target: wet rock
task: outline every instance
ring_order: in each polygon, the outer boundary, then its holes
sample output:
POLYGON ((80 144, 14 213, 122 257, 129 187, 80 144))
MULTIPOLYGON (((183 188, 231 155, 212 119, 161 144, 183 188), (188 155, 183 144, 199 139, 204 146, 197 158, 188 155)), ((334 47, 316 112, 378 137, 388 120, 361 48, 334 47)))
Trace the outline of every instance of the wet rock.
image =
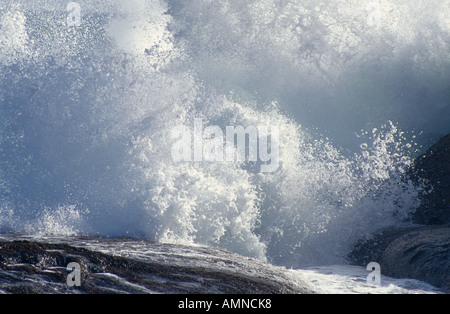
POLYGON ((75 293, 84 294, 139 293, 180 293, 184 294, 199 293, 250 294, 288 294, 311 293, 308 289, 284 281, 270 280, 266 278, 273 278, 268 270, 261 269, 259 274, 249 275, 242 270, 225 271, 216 268, 194 267, 187 267, 159 262, 147 262, 119 256, 115 256, 86 249, 63 244, 38 243, 29 241, 2 241, 0 245, 0 290, 6 293, 23 294, 75 293), (69 288, 66 281, 69 273, 66 268, 70 262, 76 262, 80 264, 82 286, 69 288))
POLYGON ((391 230, 386 230, 368 241, 359 243, 349 255, 349 259, 354 265, 365 266, 372 262, 378 262, 381 266, 382 274, 388 276, 396 278, 408 278, 417 279, 433 285, 448 293, 450 292, 450 225, 445 225, 441 226, 425 226, 413 227, 391 230))
POLYGON ((422 203, 413 216, 413 221, 418 224, 431 225, 450 224, 450 134, 443 138, 425 154, 416 159, 412 172, 412 177, 415 182, 419 184, 422 177, 432 189, 430 193, 423 193, 421 196, 422 203))

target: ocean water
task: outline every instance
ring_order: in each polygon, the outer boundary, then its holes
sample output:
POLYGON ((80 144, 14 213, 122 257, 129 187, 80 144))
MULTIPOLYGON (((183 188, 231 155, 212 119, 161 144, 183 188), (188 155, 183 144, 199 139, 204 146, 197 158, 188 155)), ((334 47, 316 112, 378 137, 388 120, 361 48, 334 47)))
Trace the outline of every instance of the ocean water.
POLYGON ((292 269, 345 264, 345 256, 356 242, 388 227, 410 224, 410 215, 419 206, 418 188, 404 175, 414 158, 427 149, 433 141, 450 132, 450 2, 441 0, 387 0, 375 1, 277 0, 225 1, 191 0, 77 1, 81 12, 67 11, 67 1, 0 0, 0 232, 38 236, 75 236, 128 237, 172 244, 199 245, 222 249, 292 269), (277 126, 280 131, 280 168, 275 173, 261 173, 256 162, 174 162, 170 152, 176 140, 170 134, 177 125, 193 126, 195 119, 202 119, 207 126, 277 126))

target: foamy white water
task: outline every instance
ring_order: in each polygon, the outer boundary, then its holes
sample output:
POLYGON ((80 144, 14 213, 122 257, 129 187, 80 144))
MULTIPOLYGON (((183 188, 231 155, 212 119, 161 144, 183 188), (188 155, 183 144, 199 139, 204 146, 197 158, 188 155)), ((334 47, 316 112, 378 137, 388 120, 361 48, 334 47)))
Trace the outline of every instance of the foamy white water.
POLYGON ((367 279, 368 273, 364 268, 355 266, 343 265, 330 265, 328 266, 320 266, 297 270, 291 270, 292 280, 300 280, 308 282, 312 287, 312 291, 318 294, 440 294, 439 289, 421 281, 410 279, 396 279, 384 276, 381 276, 381 285, 379 286, 368 284, 367 279))
POLYGON ((81 26, 68 27, 65 3, 61 1, 3 1, 0 10, 0 188, 0 231, 41 235, 90 235, 145 238, 165 243, 194 244, 220 248, 280 265, 297 268, 310 266, 342 264, 354 243, 384 228, 408 223, 408 218, 418 205, 417 189, 404 177, 413 157, 420 152, 420 144, 450 131, 448 98, 450 10, 449 1, 381 1, 376 13, 380 15, 379 24, 368 7, 371 1, 205 1, 172 1, 154 0, 79 2, 81 9, 81 26), (206 123, 224 128, 229 125, 265 125, 280 127, 281 169, 273 174, 261 174, 253 163, 174 163, 171 157, 171 130, 178 125, 192 126, 195 118, 202 118, 206 123), (422 138, 414 138, 422 130, 422 138))

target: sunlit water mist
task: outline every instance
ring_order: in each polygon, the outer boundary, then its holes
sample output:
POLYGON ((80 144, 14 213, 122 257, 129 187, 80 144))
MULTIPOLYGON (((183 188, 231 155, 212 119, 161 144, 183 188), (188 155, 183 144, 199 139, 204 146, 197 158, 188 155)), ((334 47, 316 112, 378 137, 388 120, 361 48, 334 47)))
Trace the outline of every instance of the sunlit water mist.
POLYGON ((409 222, 408 218, 418 205, 417 190, 405 176, 413 155, 418 155, 421 139, 413 138, 421 130, 425 140, 449 132, 449 7, 446 1, 382 1, 379 8, 382 19, 378 26, 368 22, 368 1, 137 1, 99 1, 95 7, 87 1, 79 1, 82 11, 81 26, 67 27, 65 4, 58 1, 8 1, 0 9, 0 155, 0 227, 3 232, 63 235, 83 234, 118 237, 125 236, 175 243, 208 245, 267 260, 275 264, 294 267, 343 262, 346 254, 355 242, 383 228, 409 222), (272 174, 262 174, 251 163, 174 163, 171 157, 173 127, 181 125, 191 126, 196 118, 217 126, 278 126, 280 130, 280 170, 272 174))

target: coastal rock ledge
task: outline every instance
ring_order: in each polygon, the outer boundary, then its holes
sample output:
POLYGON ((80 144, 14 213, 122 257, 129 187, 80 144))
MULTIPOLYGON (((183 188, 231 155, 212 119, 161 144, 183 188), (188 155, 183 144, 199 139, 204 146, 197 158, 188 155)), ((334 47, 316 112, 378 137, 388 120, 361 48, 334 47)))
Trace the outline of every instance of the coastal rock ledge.
POLYGON ((396 278, 411 278, 421 280, 433 285, 446 293, 450 293, 450 135, 447 135, 416 160, 410 172, 411 179, 419 185, 423 179, 432 187, 431 192, 421 195, 421 205, 413 215, 412 220, 417 226, 397 229, 385 230, 367 241, 363 241, 357 244, 348 256, 351 263, 360 266, 364 266, 371 262, 376 262, 380 264, 384 275, 396 278))
MULTIPOLYGON (((150 254, 130 258, 60 243, 45 243, 30 241, 0 241, 0 293, 13 294, 149 294, 157 293, 172 294, 203 294, 207 293, 222 294, 309 294, 312 290, 297 284, 291 283, 277 268, 263 262, 246 258, 225 251, 203 248, 194 248, 171 245, 144 243, 145 249, 150 254), (81 287, 70 287, 67 283, 67 278, 70 273, 67 269, 68 263, 77 262, 81 267, 81 287)), ((123 240, 111 240, 107 245, 116 249, 119 255, 125 255, 126 249, 121 252, 120 248, 137 244, 135 242, 123 240)), ((94 243, 96 239, 89 239, 89 242, 94 243)))
POLYGON ((349 258, 352 263, 359 266, 365 266, 372 262, 376 262, 380 264, 382 274, 394 278, 412 278, 426 282, 440 289, 445 293, 450 293, 450 225, 442 226, 425 226, 411 227, 399 229, 387 230, 377 235, 371 240, 358 244, 349 255, 349 258))

